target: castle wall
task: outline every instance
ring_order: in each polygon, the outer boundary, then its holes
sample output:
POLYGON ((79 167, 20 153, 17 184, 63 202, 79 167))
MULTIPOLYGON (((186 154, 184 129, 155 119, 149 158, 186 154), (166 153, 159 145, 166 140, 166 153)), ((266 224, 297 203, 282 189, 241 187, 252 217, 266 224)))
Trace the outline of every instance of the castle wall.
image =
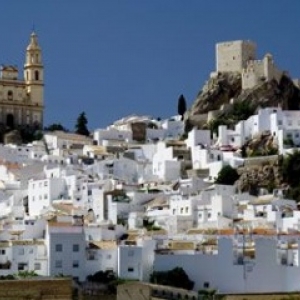
POLYGON ((259 84, 264 82, 265 81, 269 81, 275 79, 278 83, 283 73, 283 72, 276 67, 270 54, 268 54, 261 60, 249 61, 246 68, 243 69, 242 74, 242 89, 250 89, 259 84))

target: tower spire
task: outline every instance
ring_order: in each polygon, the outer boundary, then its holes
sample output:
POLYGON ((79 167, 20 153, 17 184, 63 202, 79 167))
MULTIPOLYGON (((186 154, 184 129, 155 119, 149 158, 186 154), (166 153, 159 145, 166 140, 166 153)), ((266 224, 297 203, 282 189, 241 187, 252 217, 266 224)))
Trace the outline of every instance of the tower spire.
MULTIPOLYGON (((24 77, 26 85, 26 88, 29 99, 29 101, 42 109, 43 107, 43 97, 44 75, 44 69, 42 61, 42 51, 40 46, 39 46, 37 34, 33 31, 30 36, 29 44, 26 49, 26 54, 24 68, 24 77)), ((39 121, 42 125, 42 115, 39 121)))

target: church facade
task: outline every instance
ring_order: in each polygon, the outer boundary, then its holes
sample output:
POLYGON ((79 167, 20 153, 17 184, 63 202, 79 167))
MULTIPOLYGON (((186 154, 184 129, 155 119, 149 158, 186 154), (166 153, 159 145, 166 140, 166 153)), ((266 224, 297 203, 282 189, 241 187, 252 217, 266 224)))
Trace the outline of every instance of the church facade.
POLYGON ((22 126, 33 126, 36 128, 43 128, 43 122, 44 98, 43 94, 44 90, 44 69, 42 61, 42 52, 38 42, 37 35, 33 32, 30 37, 30 41, 26 51, 25 62, 23 70, 23 77, 21 78, 17 67, 10 65, 2 65, 0 72, 0 124, 6 128, 13 129, 22 126))

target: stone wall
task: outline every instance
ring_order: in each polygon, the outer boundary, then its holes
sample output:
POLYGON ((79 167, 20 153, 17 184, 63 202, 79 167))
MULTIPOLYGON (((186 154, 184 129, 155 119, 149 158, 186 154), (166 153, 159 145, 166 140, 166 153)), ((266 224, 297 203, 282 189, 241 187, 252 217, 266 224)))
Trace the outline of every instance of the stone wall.
POLYGON ((266 54, 262 60, 255 60, 247 62, 247 67, 243 69, 242 74, 242 90, 250 89, 261 83, 265 81, 269 81, 275 79, 279 84, 283 72, 278 69, 275 65, 271 54, 266 54))
POLYGON ((279 293, 275 294, 269 293, 271 294, 253 294, 227 295, 222 297, 218 296, 215 297, 215 299, 230 300, 280 300, 287 299, 296 300, 300 300, 300 294, 298 293, 287 294, 285 293, 279 293))
POLYGON ((0 280, 0 300, 16 300, 20 299, 45 300, 50 300, 54 299, 59 300, 72 300, 72 279, 44 279, 40 280, 36 279, 20 280, 0 280))

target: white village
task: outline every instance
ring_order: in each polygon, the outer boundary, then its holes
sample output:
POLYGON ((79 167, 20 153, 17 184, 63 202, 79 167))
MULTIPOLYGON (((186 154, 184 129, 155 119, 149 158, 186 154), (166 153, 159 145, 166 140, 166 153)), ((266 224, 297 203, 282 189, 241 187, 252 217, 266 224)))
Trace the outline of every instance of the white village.
MULTIPOLYGON (((101 271, 129 282, 118 286, 117 299, 200 299, 199 290, 214 290, 216 294, 287 293, 300 291, 300 208, 295 197, 288 193, 289 184, 260 186, 254 192, 243 185, 241 170, 256 168, 259 172, 247 172, 248 181, 262 182, 281 161, 296 154, 300 145, 300 111, 285 105, 259 105, 251 116, 237 121, 234 126, 221 124, 215 128, 194 126, 196 119, 210 125, 238 102, 234 94, 229 102, 216 109, 189 118, 190 128, 186 129, 188 111, 163 119, 134 114, 120 119, 104 128, 94 129, 88 136, 72 132, 43 130, 43 137, 28 143, 12 142, 9 132, 0 146, 0 276, 4 277, 23 272, 34 272, 40 277, 70 276, 80 286, 89 290, 88 278, 101 271), (176 269, 181 268, 193 283, 190 289, 170 288, 160 284, 152 275, 176 269), (266 152, 244 147, 250 140, 268 138, 266 152), (228 169, 241 176, 231 183, 221 178, 222 171, 228 169)), ((42 52, 36 34, 32 33, 26 52, 24 78, 20 79, 17 68, 12 66, 2 66, 0 82, 0 119, 4 127, 12 129, 22 125, 43 128, 43 72, 42 52)), ((250 41, 230 41, 216 44, 216 69, 211 72, 209 82, 216 80, 220 74, 235 73, 240 77, 241 90, 244 94, 262 84, 280 84, 282 77, 289 75, 275 65, 272 55, 268 53, 259 61, 256 57, 256 44, 250 41)), ((293 88, 300 90, 300 80, 292 79, 293 88)), ((210 93, 210 86, 207 82, 201 93, 210 93)))

